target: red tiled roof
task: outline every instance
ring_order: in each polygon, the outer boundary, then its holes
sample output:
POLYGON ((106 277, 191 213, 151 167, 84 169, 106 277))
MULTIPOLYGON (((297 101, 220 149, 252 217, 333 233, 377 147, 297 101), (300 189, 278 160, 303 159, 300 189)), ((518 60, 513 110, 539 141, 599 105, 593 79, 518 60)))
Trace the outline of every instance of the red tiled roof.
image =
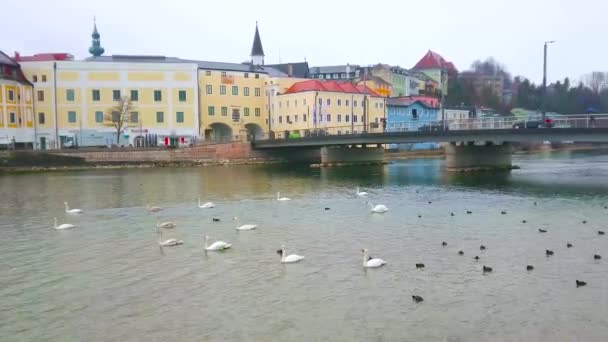
POLYGON ((37 54, 30 56, 22 56, 16 53, 14 59, 19 62, 40 61, 54 61, 73 60, 74 57, 70 54, 66 53, 43 53, 37 54))
POLYGON ((429 96, 409 96, 405 97, 391 98, 390 100, 403 105, 408 105, 415 102, 420 102, 430 108, 438 108, 439 106, 439 99, 429 96))
POLYGON ((428 69, 446 69, 451 72, 456 71, 456 69, 453 63, 446 60, 439 54, 430 50, 417 62, 413 69, 423 70, 428 69))
POLYGON ((295 83, 290 87, 286 90, 285 94, 289 94, 294 93, 310 91, 321 91, 338 92, 362 94, 365 93, 370 95, 380 97, 377 93, 368 87, 359 86, 355 86, 348 82, 338 82, 333 80, 327 81, 322 82, 318 80, 309 80, 295 83))

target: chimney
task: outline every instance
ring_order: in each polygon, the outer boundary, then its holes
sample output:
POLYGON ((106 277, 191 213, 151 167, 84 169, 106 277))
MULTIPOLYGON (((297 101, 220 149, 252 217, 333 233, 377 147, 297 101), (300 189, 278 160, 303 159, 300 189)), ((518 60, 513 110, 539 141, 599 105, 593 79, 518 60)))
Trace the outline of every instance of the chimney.
POLYGON ((292 64, 288 64, 287 69, 287 71, 288 77, 292 77, 293 75, 293 66, 292 64))
POLYGON ((351 64, 347 63, 346 68, 346 77, 349 78, 350 78, 350 74, 351 68, 350 70, 350 65, 351 64))

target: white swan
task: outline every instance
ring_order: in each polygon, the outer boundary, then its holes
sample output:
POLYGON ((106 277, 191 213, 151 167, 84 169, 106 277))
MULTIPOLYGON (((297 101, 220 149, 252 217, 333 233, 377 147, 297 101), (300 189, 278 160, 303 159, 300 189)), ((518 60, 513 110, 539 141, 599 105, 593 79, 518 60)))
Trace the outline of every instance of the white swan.
POLYGON ((366 192, 361 192, 359 187, 357 187, 356 192, 357 195, 360 196, 366 196, 369 194, 366 192))
POLYGON ((384 205, 382 204, 374 205, 368 202, 365 202, 370 206, 372 214, 373 213, 384 213, 388 211, 388 208, 384 205))
MULTIPOLYGON (((243 225, 236 227, 236 230, 252 230, 257 228, 257 225, 255 224, 247 224, 243 225)), ((238 218, 234 216, 233 221, 238 221, 238 218)))
POLYGON ((302 256, 295 254, 287 255, 286 257, 286 250, 284 245, 282 245, 280 250, 276 251, 281 255, 281 263, 295 263, 300 261, 304 259, 304 256, 302 256))
POLYGON ((208 245, 209 236, 205 236, 204 245, 205 250, 208 251, 215 251, 227 249, 231 247, 232 245, 227 243, 223 241, 217 241, 213 243, 210 245, 208 245))
POLYGON ((146 209, 150 212, 158 212, 162 210, 164 209, 161 207, 155 206, 151 206, 147 205, 146 209))
POLYGON ((277 192, 277 201, 289 201, 292 199, 285 197, 280 197, 280 192, 277 192))
POLYGON ((173 238, 162 241, 162 231, 160 230, 158 230, 158 242, 159 246, 175 246, 183 244, 183 242, 184 241, 173 238))
POLYGON ((157 228, 162 228, 169 229, 176 228, 177 224, 174 222, 170 221, 161 223, 157 221, 157 228))
POLYGON ((375 258, 369 259, 368 252, 367 248, 362 250, 363 254, 363 267, 368 268, 375 268, 380 267, 386 264, 387 263, 383 260, 378 258, 375 258))
POLYGON ((54 228, 58 230, 71 229, 76 227, 75 225, 66 223, 59 225, 58 224, 57 218, 54 218, 54 228))
POLYGON ((198 207, 202 209, 213 208, 215 207, 215 204, 212 202, 207 202, 203 204, 201 204, 201 200, 202 199, 198 198, 198 207))
POLYGON ((78 209, 69 209, 69 207, 68 202, 64 202, 65 207, 65 211, 66 213, 75 214, 82 213, 83 211, 84 210, 78 209))

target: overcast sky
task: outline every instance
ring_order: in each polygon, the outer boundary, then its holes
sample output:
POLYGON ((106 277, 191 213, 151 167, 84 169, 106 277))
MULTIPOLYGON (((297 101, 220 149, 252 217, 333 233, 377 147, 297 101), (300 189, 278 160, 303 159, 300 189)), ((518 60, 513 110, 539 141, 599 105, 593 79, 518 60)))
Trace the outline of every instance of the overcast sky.
POLYGON ((381 62, 410 68, 430 49, 453 61, 459 70, 466 70, 474 60, 492 56, 505 65, 513 75, 523 75, 536 82, 542 81, 542 53, 544 40, 557 40, 549 49, 549 82, 568 76, 575 80, 589 71, 608 71, 608 28, 608 2, 601 0, 517 0, 499 1, 477 0, 437 0, 333 1, 325 0, 291 1, 219 0, 215 1, 179 0, 164 1, 114 0, 32 0, 28 1, 3 1, 0 49, 12 56, 14 51, 29 54, 44 52, 70 52, 80 59, 87 58, 94 15, 106 54, 151 54, 203 60, 241 62, 249 58, 256 20, 258 21, 267 63, 308 61, 311 66, 349 63, 366 65, 381 62))

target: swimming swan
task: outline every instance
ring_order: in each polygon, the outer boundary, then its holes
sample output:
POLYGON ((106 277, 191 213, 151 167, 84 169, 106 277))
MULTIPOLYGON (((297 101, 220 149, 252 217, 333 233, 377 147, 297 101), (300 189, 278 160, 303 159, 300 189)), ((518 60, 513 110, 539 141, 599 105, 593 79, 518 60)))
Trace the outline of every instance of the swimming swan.
MULTIPOLYGON (((255 224, 247 224, 243 225, 236 227, 236 230, 252 230, 257 228, 257 225, 255 224)), ((233 221, 238 221, 238 218, 234 216, 233 221)))
POLYGON ((304 259, 304 256, 293 254, 286 256, 286 251, 284 245, 282 245, 280 250, 276 251, 281 255, 281 263, 295 263, 300 261, 304 259))
POLYGON ((388 211, 388 208, 384 205, 382 204, 374 205, 368 202, 366 203, 370 206, 372 213, 384 213, 388 211))
POLYGON ((356 192, 357 195, 360 196, 366 196, 369 194, 366 192, 361 192, 359 187, 357 187, 356 192))
POLYGON ((66 213, 75 214, 82 213, 83 211, 84 210, 78 209, 69 209, 69 207, 68 202, 64 202, 65 207, 65 211, 66 213))
POLYGON ((213 243, 210 245, 208 245, 209 236, 205 236, 204 245, 205 250, 208 251, 215 251, 227 249, 231 247, 231 244, 229 244, 223 241, 217 241, 213 243))
POLYGON ((54 228, 58 230, 71 229, 76 227, 75 225, 66 223, 59 225, 58 226, 57 219, 58 218, 54 218, 54 228))
POLYGON ((277 201, 289 201, 292 199, 285 197, 280 197, 280 192, 277 192, 277 201))
POLYGON ((369 259, 368 254, 368 250, 366 249, 362 249, 363 255, 363 267, 368 268, 375 268, 380 267, 386 264, 387 263, 383 260, 378 258, 375 258, 369 259))
POLYGON ((215 207, 215 204, 211 202, 207 202, 203 204, 201 204, 201 200, 202 199, 198 198, 198 207, 202 209, 213 208, 215 207))

